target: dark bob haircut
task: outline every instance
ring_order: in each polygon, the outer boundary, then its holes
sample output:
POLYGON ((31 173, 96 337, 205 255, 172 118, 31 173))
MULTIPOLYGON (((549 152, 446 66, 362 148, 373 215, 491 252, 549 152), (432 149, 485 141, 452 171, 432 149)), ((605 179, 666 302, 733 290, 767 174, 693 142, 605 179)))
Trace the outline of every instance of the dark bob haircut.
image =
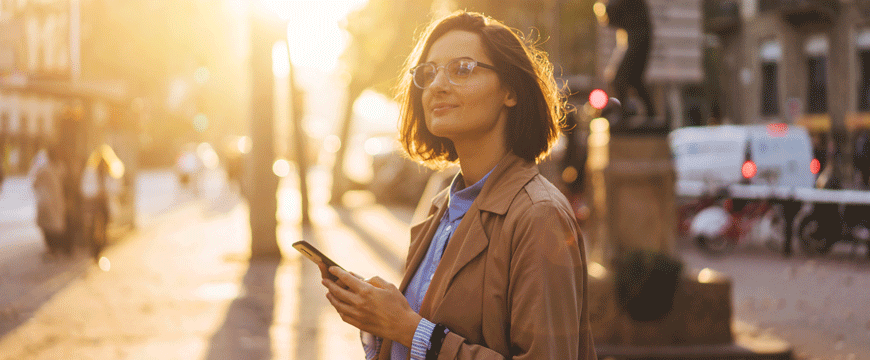
POLYGON ((398 99, 400 103, 399 140, 410 158, 421 162, 428 167, 439 169, 457 161, 458 155, 452 142, 448 139, 433 135, 426 127, 422 101, 422 90, 413 85, 410 69, 424 61, 433 43, 448 32, 455 30, 466 31, 480 35, 486 53, 492 60, 501 82, 516 94, 517 104, 508 111, 506 141, 508 149, 518 156, 528 161, 538 162, 547 156, 561 131, 566 111, 566 102, 564 94, 557 86, 553 74, 553 68, 545 53, 523 38, 522 34, 487 16, 473 12, 457 11, 441 19, 433 21, 421 36, 405 64, 404 75, 398 87, 398 99))

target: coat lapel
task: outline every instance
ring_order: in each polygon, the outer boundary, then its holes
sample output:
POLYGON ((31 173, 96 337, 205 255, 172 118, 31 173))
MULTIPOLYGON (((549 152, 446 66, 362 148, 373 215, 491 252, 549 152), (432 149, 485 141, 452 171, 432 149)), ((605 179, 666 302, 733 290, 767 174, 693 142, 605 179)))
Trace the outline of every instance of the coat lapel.
POLYGON ((459 271, 487 248, 490 240, 485 236, 480 218, 480 211, 477 205, 473 204, 470 208, 452 236, 445 249, 441 262, 437 268, 420 309, 420 315, 426 318, 431 318, 434 309, 438 309, 451 282, 459 271))
POLYGON ((427 252, 436 231, 439 225, 440 221, 436 220, 442 218, 447 208, 446 203, 447 192, 441 192, 433 202, 433 208, 432 215, 423 222, 411 228, 411 240, 408 261, 405 267, 404 276, 399 288, 404 293, 412 278, 427 252))
POLYGON ((482 212, 487 212, 504 215, 516 195, 533 177, 539 173, 536 166, 510 153, 500 161, 487 180, 482 190, 462 220, 449 241, 442 257, 442 261, 437 268, 421 307, 420 315, 429 319, 439 309, 447 290, 458 272, 487 248, 490 240, 486 234, 481 216, 482 212))
MULTIPOLYGON (((405 268, 404 276, 399 288, 402 293, 405 292, 413 276, 416 272, 429 247, 440 222, 433 219, 441 219, 447 209, 446 202, 447 192, 443 191, 433 199, 433 208, 430 215, 427 219, 411 228, 411 239, 408 258, 405 268)), ((392 341, 384 338, 378 356, 378 360, 389 360, 392 347, 392 341)))

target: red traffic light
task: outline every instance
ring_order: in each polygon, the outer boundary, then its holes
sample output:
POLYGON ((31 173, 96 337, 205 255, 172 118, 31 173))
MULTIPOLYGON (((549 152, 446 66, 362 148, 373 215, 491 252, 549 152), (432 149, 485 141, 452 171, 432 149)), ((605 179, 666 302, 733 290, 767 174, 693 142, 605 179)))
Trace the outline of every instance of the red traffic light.
POLYGON ((607 105, 608 101, 608 95, 604 90, 600 89, 595 89, 590 93, 589 98, 589 102, 592 107, 599 110, 603 109, 607 105))
POLYGON ((753 178, 757 173, 757 168, 756 164, 752 161, 750 160, 746 160, 748 161, 745 161, 741 168, 741 172, 744 178, 749 179, 753 178))

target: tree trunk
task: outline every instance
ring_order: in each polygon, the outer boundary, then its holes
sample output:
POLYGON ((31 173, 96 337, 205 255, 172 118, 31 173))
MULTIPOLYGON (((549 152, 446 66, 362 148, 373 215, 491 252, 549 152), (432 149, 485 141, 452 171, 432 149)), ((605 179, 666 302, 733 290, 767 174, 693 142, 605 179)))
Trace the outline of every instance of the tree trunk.
POLYGON ((274 125, 273 102, 275 101, 273 91, 274 76, 272 72, 272 45, 276 40, 275 25, 267 19, 263 19, 253 15, 250 22, 251 28, 251 62, 252 70, 251 109, 251 132, 252 144, 250 160, 252 161, 253 181, 256 185, 251 187, 249 202, 250 213, 249 218, 251 230, 251 258, 281 258, 276 234, 277 222, 277 201, 276 197, 278 181, 272 170, 272 164, 274 160, 274 125))
POLYGON ((307 140, 303 130, 302 121, 304 114, 304 100, 303 93, 296 87, 295 78, 295 69, 290 63, 289 81, 291 112, 291 121, 294 127, 293 132, 296 138, 296 142, 295 146, 296 150, 296 160, 298 171, 301 200, 301 220, 303 228, 307 228, 311 226, 309 211, 310 207, 309 202, 309 195, 307 183, 308 158, 307 157, 307 140))
POLYGON ((333 180, 330 203, 336 205, 341 203, 341 199, 344 193, 349 190, 349 180, 344 172, 343 165, 346 157, 350 139, 350 131, 352 127, 353 113, 353 105, 355 101, 361 94, 364 88, 352 80, 347 89, 347 102, 346 100, 343 116, 343 120, 339 136, 341 145, 337 152, 333 169, 333 180))

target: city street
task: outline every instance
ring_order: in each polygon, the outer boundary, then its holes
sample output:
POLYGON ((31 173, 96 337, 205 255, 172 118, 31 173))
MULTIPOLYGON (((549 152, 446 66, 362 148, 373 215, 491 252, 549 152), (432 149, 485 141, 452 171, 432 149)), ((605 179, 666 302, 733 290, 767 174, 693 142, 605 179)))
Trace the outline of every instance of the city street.
MULTIPOLYGON (((45 246, 41 232, 35 223, 35 206, 30 179, 24 176, 6 178, 0 198, 0 261, 0 309, 0 336, 24 320, 44 302, 84 270, 90 263, 88 255, 83 251, 78 251, 71 257, 48 257, 45 253, 45 246)), ((137 222, 140 228, 152 226, 171 210, 189 204, 195 197, 189 189, 179 189, 174 174, 169 171, 146 171, 139 175, 137 186, 137 222)))
POLYGON ((738 248, 736 253, 719 258, 707 257, 688 244, 681 244, 681 255, 687 267, 698 269, 708 267, 730 276, 733 282, 732 299, 734 317, 746 323, 760 332, 770 332, 794 345, 796 359, 870 359, 870 312, 867 305, 870 301, 870 264, 864 255, 865 247, 860 247, 853 258, 851 245, 837 245, 828 256, 817 258, 808 258, 799 252, 789 260, 766 248, 749 246, 738 248))
MULTIPOLYGON (((344 267, 367 277, 378 275, 398 285, 407 234, 412 208, 389 209, 373 204, 373 198, 365 193, 352 193, 347 196, 348 209, 334 209, 325 205, 322 188, 312 189, 314 229, 304 232, 299 227, 299 194, 292 176, 285 179, 279 190, 279 240, 285 256, 281 263, 271 260, 248 262, 249 234, 247 208, 227 186, 209 186, 197 196, 187 190, 176 189, 170 172, 143 173, 140 179, 140 213, 138 229, 104 252, 107 261, 98 266, 79 253, 72 259, 42 259, 43 248, 25 197, 20 195, 21 230, 15 232, 17 239, 4 243, 2 316, 0 320, 0 359, 326 359, 363 357, 357 331, 342 322, 326 301, 316 267, 288 246, 301 237, 316 245, 344 267)), ((329 184, 324 171, 313 171, 311 183, 329 184)))
MULTIPOLYGON (((30 203, 26 178, 12 178, 6 183, 2 204, 2 282, 0 288, 0 359, 326 359, 363 357, 356 330, 343 323, 326 301, 316 268, 290 248, 291 243, 302 238, 312 242, 344 267, 367 277, 377 275, 398 284, 412 209, 408 207, 384 207, 376 204, 367 192, 351 192, 345 197, 346 209, 326 206, 328 185, 311 188, 313 229, 304 232, 299 226, 299 192, 293 175, 284 179, 279 190, 279 240, 285 256, 281 262, 269 260, 248 262, 248 209, 218 171, 204 178, 200 191, 178 188, 173 174, 167 170, 140 173, 137 229, 106 251, 104 267, 94 264, 82 250, 72 258, 45 258, 40 234, 33 224, 33 207, 30 203)), ((770 333, 793 343, 797 359, 868 359, 870 355, 870 315, 867 311, 870 266, 860 248, 853 258, 850 246, 839 246, 827 258, 809 259, 800 254, 788 260, 765 248, 748 246, 722 258, 710 258, 681 242, 679 251, 688 268, 713 268, 733 278, 734 319, 756 333, 770 333)), ((329 178, 325 170, 316 168, 309 177, 312 184, 328 184, 329 178)))

